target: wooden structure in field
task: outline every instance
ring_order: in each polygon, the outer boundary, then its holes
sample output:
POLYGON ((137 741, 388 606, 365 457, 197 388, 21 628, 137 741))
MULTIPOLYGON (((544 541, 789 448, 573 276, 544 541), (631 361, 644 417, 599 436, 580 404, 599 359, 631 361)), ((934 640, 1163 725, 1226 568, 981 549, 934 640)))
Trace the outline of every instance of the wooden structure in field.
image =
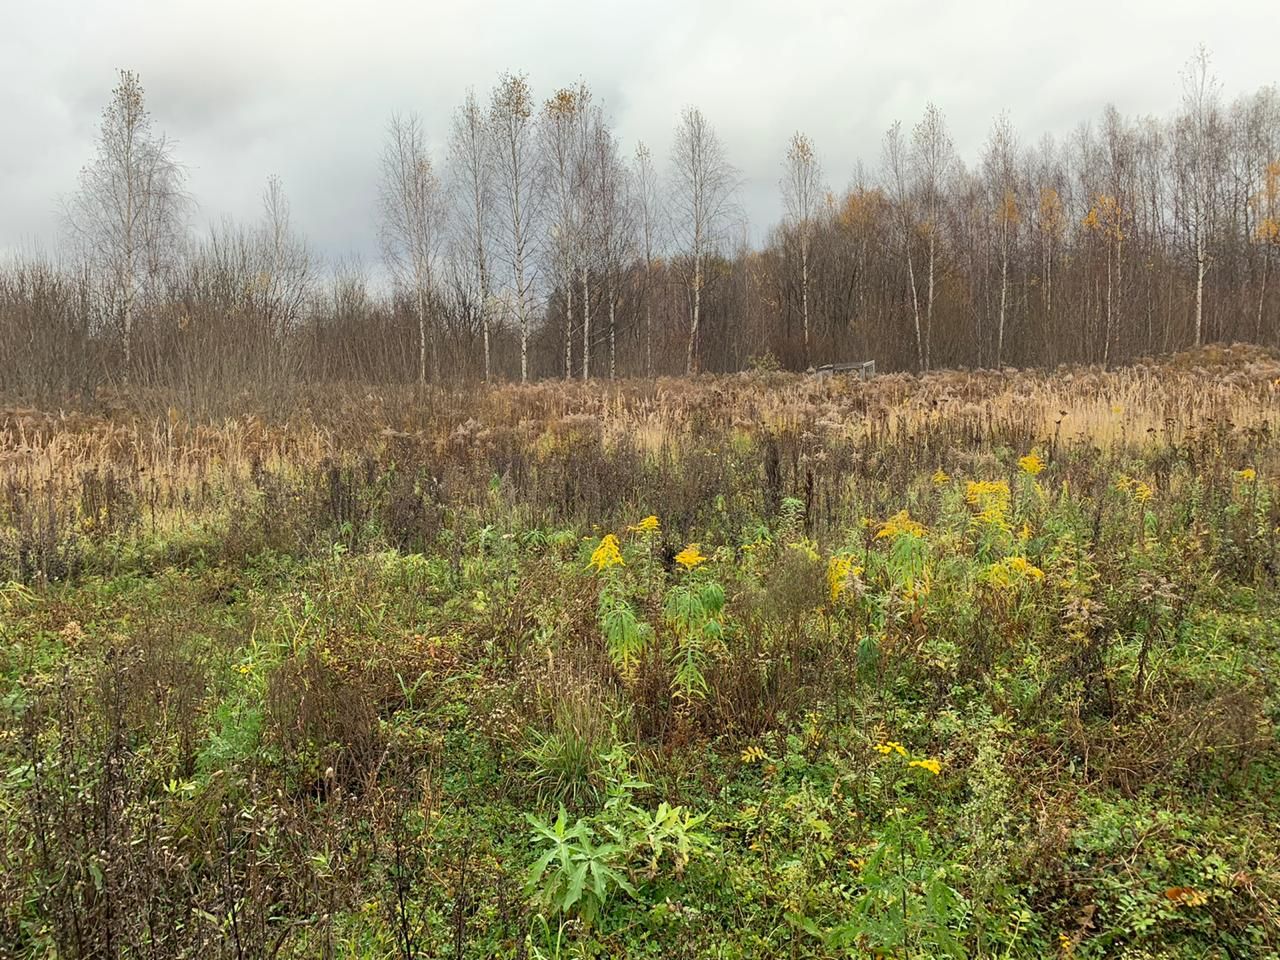
POLYGON ((875 376, 875 360, 861 362, 845 363, 830 363, 822 365, 809 371, 821 380, 836 375, 856 376, 859 380, 868 380, 875 376))

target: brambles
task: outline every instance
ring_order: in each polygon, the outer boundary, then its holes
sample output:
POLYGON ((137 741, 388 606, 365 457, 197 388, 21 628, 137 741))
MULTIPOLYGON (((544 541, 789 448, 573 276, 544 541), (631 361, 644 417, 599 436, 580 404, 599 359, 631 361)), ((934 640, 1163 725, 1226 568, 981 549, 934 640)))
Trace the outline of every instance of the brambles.
POLYGON ((1254 355, 1179 394, 1180 366, 1055 377, 976 374, 819 385, 782 376, 618 385, 607 392, 579 384, 306 402, 288 424, 266 416, 203 424, 181 415, 5 415, 0 495, 0 953, 19 957, 162 956, 422 956, 443 943, 454 956, 586 955, 1045 956, 1264 956, 1280 947, 1280 867, 1274 858, 1280 508, 1272 359, 1254 355))

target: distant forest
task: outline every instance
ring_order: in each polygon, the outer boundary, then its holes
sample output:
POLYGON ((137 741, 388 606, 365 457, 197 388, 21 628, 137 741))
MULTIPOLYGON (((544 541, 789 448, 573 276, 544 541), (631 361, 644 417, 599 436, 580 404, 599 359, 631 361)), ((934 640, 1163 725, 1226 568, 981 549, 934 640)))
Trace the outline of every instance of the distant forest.
POLYGON ((1202 48, 1182 72, 1180 107, 1170 117, 1126 117, 1110 105, 1064 140, 1023 138, 1001 114, 976 159, 958 157, 943 113, 931 103, 917 121, 892 124, 875 159, 822 158, 821 146, 799 131, 779 146, 779 189, 785 213, 761 247, 751 245, 736 195, 741 179, 712 124, 695 106, 682 110, 662 161, 646 144, 621 144, 606 109, 583 82, 540 97, 523 74, 502 74, 488 94, 469 92, 451 117, 393 116, 369 163, 381 163, 380 232, 385 262, 373 277, 368 264, 322 261, 292 225, 285 183, 266 180, 261 220, 196 231, 181 158, 148 112, 140 77, 122 70, 102 115, 96 150, 63 202, 63 234, 54 252, 17 255, 0 264, 0 390, 10 396, 59 396, 122 383, 210 395, 251 386, 342 381, 413 382, 632 377, 769 367, 799 369, 829 361, 874 359, 882 370, 1115 363, 1213 341, 1280 342, 1280 96, 1275 85, 1226 101, 1202 48), (444 156, 429 153, 427 126, 449 141, 444 156))

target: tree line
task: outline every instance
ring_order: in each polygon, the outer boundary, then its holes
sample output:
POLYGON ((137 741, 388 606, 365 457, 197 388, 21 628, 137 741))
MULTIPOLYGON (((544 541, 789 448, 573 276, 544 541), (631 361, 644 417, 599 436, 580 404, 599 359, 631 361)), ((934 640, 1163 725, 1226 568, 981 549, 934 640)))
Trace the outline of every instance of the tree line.
POLYGON ((890 126, 875 163, 856 163, 846 189, 832 189, 814 141, 799 131, 780 150, 779 190, 785 215, 755 247, 736 197, 742 180, 708 118, 694 106, 680 111, 665 164, 643 142, 625 148, 588 84, 579 81, 539 100, 525 74, 502 74, 486 97, 469 90, 448 122, 445 155, 431 156, 426 122, 416 114, 391 116, 380 156, 379 228, 386 283, 356 259, 324 264, 295 228, 283 182, 268 178, 257 223, 221 221, 197 236, 183 166, 149 114, 139 75, 123 70, 102 116, 95 152, 64 205, 64 237, 56 253, 14 256, 0 266, 0 390, 53 395, 122 382, 210 392, 266 383, 642 376, 873 359, 884 369, 1120 362, 1218 339, 1280 344, 1280 295, 1273 274, 1280 245, 1280 98, 1274 85, 1226 102, 1202 48, 1183 70, 1180 106, 1169 118, 1123 116, 1112 105, 1063 140, 1022 141, 1006 113, 996 118, 974 163, 958 156, 942 110, 930 103, 916 124, 890 126))

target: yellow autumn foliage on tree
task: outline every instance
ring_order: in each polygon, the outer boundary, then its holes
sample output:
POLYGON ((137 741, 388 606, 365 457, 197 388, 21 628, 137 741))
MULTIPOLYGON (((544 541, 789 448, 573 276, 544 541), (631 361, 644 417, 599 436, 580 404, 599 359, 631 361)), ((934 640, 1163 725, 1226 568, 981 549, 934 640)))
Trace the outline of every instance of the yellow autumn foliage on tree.
POLYGON ((1021 216, 1013 191, 1007 189, 997 209, 996 216, 997 222, 1007 225, 1014 225, 1020 222, 1021 216))
POLYGON ((1059 195, 1055 189, 1046 187, 1041 190, 1039 205, 1039 226, 1044 233, 1055 239, 1061 237, 1065 224, 1063 205, 1059 195))
POLYGON ((1107 239, 1118 243, 1124 240, 1123 224, 1127 216, 1117 198, 1107 194, 1099 194, 1094 196, 1094 202, 1081 224, 1088 230, 1099 233, 1107 239))
POLYGON ((1255 239, 1264 244, 1280 246, 1280 160, 1268 164, 1264 172, 1262 189, 1259 194, 1252 198, 1251 202, 1260 215, 1260 220, 1255 230, 1255 239))
POLYGON ((887 200, 880 190, 856 189, 846 194, 841 204, 837 219, 840 225, 847 229, 869 229, 887 216, 887 200))

